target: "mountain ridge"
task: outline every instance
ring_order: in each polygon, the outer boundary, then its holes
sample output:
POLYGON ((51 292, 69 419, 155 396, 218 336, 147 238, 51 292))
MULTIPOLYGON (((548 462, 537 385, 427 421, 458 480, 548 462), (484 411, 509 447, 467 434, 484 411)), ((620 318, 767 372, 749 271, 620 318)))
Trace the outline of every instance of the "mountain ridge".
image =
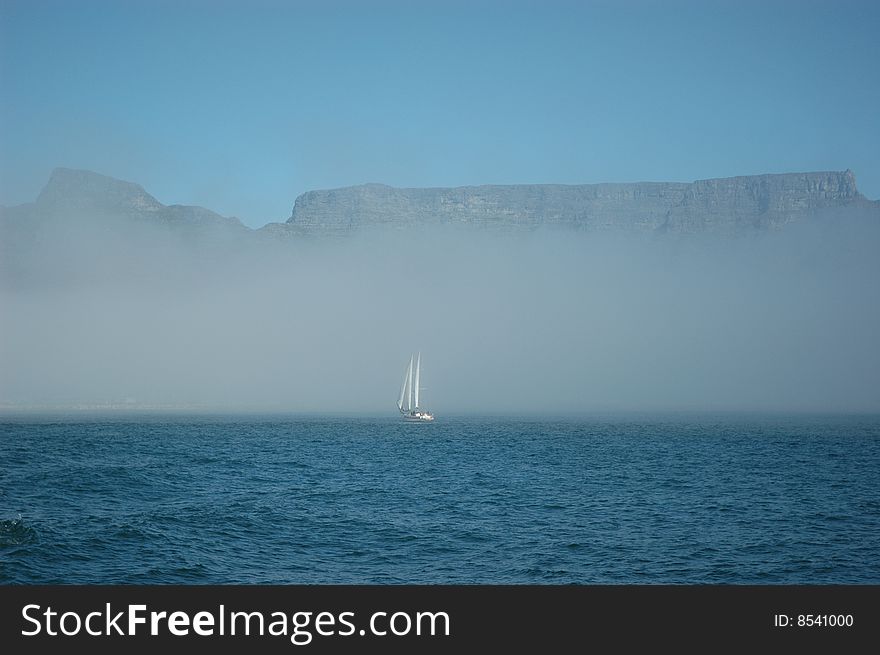
POLYGON ((693 182, 638 182, 628 183, 483 185, 452 187, 395 187, 378 183, 311 191, 298 195, 286 222, 271 222, 255 229, 203 207, 161 203, 140 185, 83 169, 55 168, 34 203, 0 208, 5 223, 15 222, 23 229, 28 222, 82 216, 122 217, 202 233, 256 234, 271 239, 347 234, 363 227, 381 226, 397 228, 434 225, 468 225, 526 231, 542 227, 563 227, 586 231, 637 231, 687 233, 714 232, 726 234, 778 228, 825 209, 863 207, 880 210, 880 201, 867 200, 858 190, 852 170, 751 175, 697 180, 693 182))
POLYGON ((27 218, 50 222, 68 218, 96 218, 109 222, 120 218, 152 223, 159 226, 218 232, 250 232, 249 228, 237 218, 224 216, 201 206, 176 204, 164 205, 138 184, 86 170, 60 167, 53 169, 49 179, 34 202, 5 209, 4 213, 17 213, 20 218, 27 218))
POLYGON ((300 233, 343 233, 362 225, 402 226, 408 223, 454 224, 467 223, 529 229, 542 226, 557 226, 596 231, 607 230, 735 233, 751 229, 777 228, 823 209, 849 205, 870 206, 874 204, 859 193, 851 170, 709 178, 688 183, 674 182, 607 183, 576 185, 489 185, 456 187, 398 188, 377 183, 304 193, 297 198, 286 226, 300 233))

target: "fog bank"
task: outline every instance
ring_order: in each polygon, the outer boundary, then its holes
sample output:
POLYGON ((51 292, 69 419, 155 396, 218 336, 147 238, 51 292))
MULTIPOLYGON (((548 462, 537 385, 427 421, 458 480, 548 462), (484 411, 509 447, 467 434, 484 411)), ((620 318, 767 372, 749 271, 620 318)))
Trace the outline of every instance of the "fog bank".
POLYGON ((880 411, 880 300, 878 296, 880 228, 873 217, 838 219, 832 215, 777 231, 739 238, 627 237, 558 231, 511 234, 474 230, 369 231, 344 238, 209 249, 139 234, 134 242, 123 234, 69 230, 61 240, 46 239, 5 257, 0 295, 0 402, 6 408, 81 406, 170 407, 223 410, 396 413, 395 402, 410 353, 421 350, 423 398, 439 417, 455 413, 577 413, 616 410, 880 411))

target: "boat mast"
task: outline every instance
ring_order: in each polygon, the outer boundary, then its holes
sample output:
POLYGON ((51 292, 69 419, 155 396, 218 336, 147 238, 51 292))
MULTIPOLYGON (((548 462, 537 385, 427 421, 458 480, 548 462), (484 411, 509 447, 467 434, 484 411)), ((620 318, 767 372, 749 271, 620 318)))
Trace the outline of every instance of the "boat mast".
POLYGON ((419 409, 419 396, 420 364, 420 351, 418 355, 416 367, 414 387, 414 408, 419 409))
POLYGON ((412 402, 412 382, 413 362, 413 358, 411 355, 411 360, 408 367, 407 371, 406 386, 406 411, 411 411, 413 407, 412 402))

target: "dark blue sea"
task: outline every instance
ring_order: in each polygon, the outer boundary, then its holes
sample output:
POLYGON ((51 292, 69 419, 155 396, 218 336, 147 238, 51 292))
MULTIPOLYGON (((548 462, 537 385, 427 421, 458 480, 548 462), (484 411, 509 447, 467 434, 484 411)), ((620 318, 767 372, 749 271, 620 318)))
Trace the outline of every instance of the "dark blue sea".
POLYGON ((391 418, 360 419, 277 416, 8 416, 0 420, 0 583, 759 583, 880 583, 880 417, 681 415, 540 419, 440 418, 433 424, 406 424, 391 418))

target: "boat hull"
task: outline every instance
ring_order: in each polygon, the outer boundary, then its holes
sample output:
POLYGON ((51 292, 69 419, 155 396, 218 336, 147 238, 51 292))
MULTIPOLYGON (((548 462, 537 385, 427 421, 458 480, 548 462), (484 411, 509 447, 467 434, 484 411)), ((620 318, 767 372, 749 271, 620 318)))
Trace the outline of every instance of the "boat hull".
POLYGON ((404 414, 403 418, 405 422, 431 422, 435 419, 432 414, 425 412, 420 413, 412 414, 404 414))

